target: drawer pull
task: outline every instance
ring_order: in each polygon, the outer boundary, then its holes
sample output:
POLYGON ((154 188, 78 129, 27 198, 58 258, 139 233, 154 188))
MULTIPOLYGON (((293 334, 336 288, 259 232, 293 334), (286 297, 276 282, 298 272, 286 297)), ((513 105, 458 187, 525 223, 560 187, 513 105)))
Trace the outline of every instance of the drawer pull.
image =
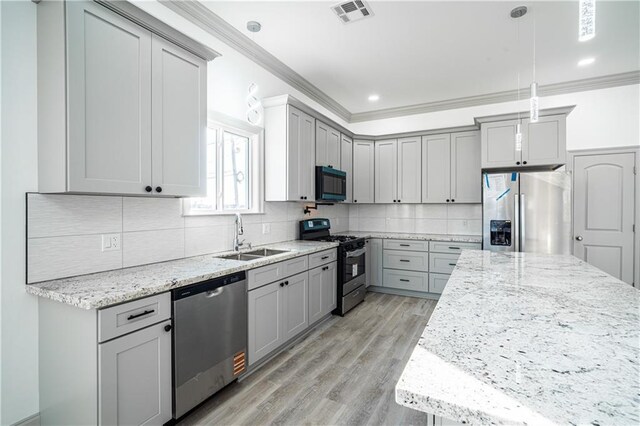
POLYGON ((410 247, 410 244, 399 244, 399 246, 404 247, 410 247))
POLYGON ((400 281, 405 282, 410 282, 410 280, 406 279, 400 279, 400 281))
POLYGON ((449 263, 449 266, 456 266, 456 263, 449 263))
POLYGON ((321 260, 325 260, 329 258, 329 256, 325 256, 321 257, 321 260))
POLYGON ((323 270, 327 270, 330 268, 327 266, 325 266, 321 269, 323 270))
POLYGON ((144 316, 152 313, 156 311, 152 309, 153 310, 146 310, 141 313, 133 315, 128 316, 127 320, 132 320, 136 318, 144 316))
POLYGON ((400 262, 410 262, 410 260, 400 259, 400 262))
POLYGON ((460 250, 460 247, 453 247, 451 246, 447 248, 450 248, 448 249, 456 250, 460 250))

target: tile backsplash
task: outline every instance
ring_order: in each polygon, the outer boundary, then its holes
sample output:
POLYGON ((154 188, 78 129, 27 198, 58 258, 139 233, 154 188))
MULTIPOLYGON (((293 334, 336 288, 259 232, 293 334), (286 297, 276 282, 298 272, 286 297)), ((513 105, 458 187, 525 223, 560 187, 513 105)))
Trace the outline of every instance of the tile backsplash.
MULTIPOLYGON (((65 277, 231 250, 234 231, 234 216, 182 216, 182 199, 103 196, 27 194, 27 239, 28 255, 27 282, 31 283, 65 277), (106 234, 120 234, 121 250, 102 251, 102 236, 106 234)), ((265 202, 263 214, 244 215, 244 240, 256 245, 296 239, 298 235, 298 222, 305 217, 303 213, 303 204, 291 202, 265 202), (263 232, 265 223, 270 232, 263 232)), ((349 221, 349 206, 345 205, 319 206, 319 210, 306 217, 327 217, 331 219, 333 232, 347 231, 349 221)))
POLYGON ((482 231, 482 204, 474 204, 365 204, 359 205, 351 204, 349 208, 349 230, 356 231, 418 233, 481 235, 482 231))

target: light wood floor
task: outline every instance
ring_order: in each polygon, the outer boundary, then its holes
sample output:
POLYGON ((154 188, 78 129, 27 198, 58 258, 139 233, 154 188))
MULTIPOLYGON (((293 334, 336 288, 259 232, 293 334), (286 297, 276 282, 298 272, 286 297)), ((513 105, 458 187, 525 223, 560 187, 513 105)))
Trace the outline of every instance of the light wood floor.
POLYGON ((369 424, 374 425, 426 424, 426 414, 396 404, 394 392, 395 385, 435 306, 436 301, 368 292, 366 300, 343 318, 334 316, 293 346, 279 355, 241 382, 230 385, 182 421, 180 425, 264 425, 268 424, 287 425, 336 425, 340 424, 359 425, 369 424))

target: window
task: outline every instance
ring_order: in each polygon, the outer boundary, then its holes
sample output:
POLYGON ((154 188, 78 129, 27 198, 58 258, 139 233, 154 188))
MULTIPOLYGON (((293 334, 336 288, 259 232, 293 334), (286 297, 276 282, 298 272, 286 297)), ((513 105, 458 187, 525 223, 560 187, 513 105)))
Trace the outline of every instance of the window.
POLYGON ((207 135, 207 196, 203 198, 192 198, 184 200, 185 215, 224 214, 239 212, 252 213, 260 213, 259 184, 258 135, 241 130, 220 126, 210 126, 207 135))

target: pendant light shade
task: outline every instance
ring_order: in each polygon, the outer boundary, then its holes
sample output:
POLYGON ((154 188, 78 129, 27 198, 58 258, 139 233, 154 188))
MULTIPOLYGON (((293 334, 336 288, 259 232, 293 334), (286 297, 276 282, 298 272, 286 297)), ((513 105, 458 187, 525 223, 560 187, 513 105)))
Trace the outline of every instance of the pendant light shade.
POLYGON ((537 93, 537 82, 532 82, 530 86, 530 122, 534 123, 539 120, 539 99, 537 93))
POLYGON ((521 122, 516 125, 515 145, 515 150, 518 151, 522 151, 522 139, 521 126, 521 122))
POLYGON ((258 98, 255 96, 258 90, 258 85, 253 82, 249 84, 247 91, 247 122, 251 124, 256 125, 260 124, 261 118, 261 114, 259 108, 261 104, 258 98))
POLYGON ((579 0, 579 41, 583 42, 592 39, 595 35, 596 0, 579 0))

